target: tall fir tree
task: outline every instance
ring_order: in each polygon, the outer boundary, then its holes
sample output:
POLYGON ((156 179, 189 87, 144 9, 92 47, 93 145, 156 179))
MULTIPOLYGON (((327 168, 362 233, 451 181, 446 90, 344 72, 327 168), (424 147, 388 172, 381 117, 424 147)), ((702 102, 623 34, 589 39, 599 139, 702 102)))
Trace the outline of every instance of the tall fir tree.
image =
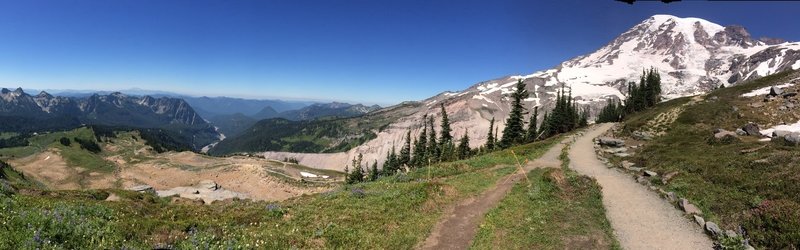
POLYGON ((427 147, 428 140, 427 137, 427 127, 426 123, 427 119, 427 114, 423 116, 422 130, 414 146, 413 150, 413 154, 412 161, 414 166, 419 167, 427 165, 427 161, 426 156, 428 152, 427 147))
POLYGON ((399 168, 399 164, 398 157, 395 150, 395 146, 393 145, 391 150, 388 154, 387 158, 383 166, 383 174, 386 175, 392 175, 396 173, 399 168))
POLYGON ((550 119, 549 115, 547 111, 545 111, 540 128, 539 129, 539 134, 540 134, 542 138, 546 138, 552 135, 552 130, 550 127, 550 119))
POLYGON ((538 113, 538 106, 536 106, 535 105, 533 114, 530 116, 529 121, 529 125, 527 131, 526 140, 527 142, 531 142, 535 141, 538 135, 537 121, 538 113))
POLYGON ((352 171, 347 179, 347 183, 350 184, 361 182, 365 181, 364 180, 365 175, 364 174, 364 170, 361 165, 363 160, 363 156, 360 152, 359 155, 352 160, 352 171))
POLYGON ((515 91, 511 96, 513 100, 510 114, 506 122, 506 124, 502 138, 499 143, 502 148, 506 148, 518 143, 524 142, 524 124, 523 117, 525 109, 522 104, 522 100, 528 98, 529 94, 522 80, 518 80, 515 91))
POLYGON ((469 139, 468 132, 466 129, 465 132, 460 141, 457 149, 458 159, 465 159, 469 157, 471 153, 469 143, 469 139))
POLYGON ((450 124, 447 113, 443 102, 440 104, 441 108, 441 114, 442 118, 441 123, 441 135, 439 142, 441 144, 446 144, 452 142, 452 137, 450 124))
POLYGON ((486 145, 485 146, 486 150, 491 151, 493 151, 495 147, 495 138, 493 133, 494 127, 495 118, 493 116, 492 119, 490 121, 490 126, 488 132, 486 145))
POLYGON ((411 131, 409 130, 408 129, 405 139, 403 147, 401 149, 398 161, 399 167, 403 167, 408 166, 410 162, 411 150, 411 131))
POLYGON ((429 162, 439 162, 440 158, 440 146, 437 141, 437 136, 436 132, 434 128, 434 120, 433 116, 429 116, 429 132, 427 149, 428 149, 427 157, 429 162))
POLYGON ((378 165, 377 160, 375 160, 372 165, 369 172, 369 177, 367 178, 371 181, 374 181, 378 179, 378 177, 380 174, 378 169, 378 165))

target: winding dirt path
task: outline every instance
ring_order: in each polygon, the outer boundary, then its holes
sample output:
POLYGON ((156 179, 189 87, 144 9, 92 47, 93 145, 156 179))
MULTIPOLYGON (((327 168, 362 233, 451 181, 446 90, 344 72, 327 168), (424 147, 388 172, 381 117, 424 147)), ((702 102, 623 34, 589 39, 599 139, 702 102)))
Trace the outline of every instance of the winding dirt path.
POLYGON ((515 183, 526 177, 525 174, 535 168, 544 167, 560 167, 561 162, 559 159, 564 143, 573 139, 570 137, 555 145, 539 158, 527 164, 523 167, 524 172, 517 172, 499 180, 493 187, 476 197, 473 197, 461 202, 454 207, 445 212, 442 220, 437 223, 428 237, 418 248, 421 249, 467 249, 471 244, 477 232, 478 226, 483 219, 485 214, 505 197, 515 183))
POLYGON ((701 229, 688 219, 684 218, 682 213, 650 191, 638 184, 628 175, 606 167, 595 155, 593 139, 612 127, 614 124, 600 124, 587 131, 584 136, 577 139, 571 147, 569 154, 571 162, 570 167, 582 174, 594 177, 602 188, 603 203, 612 226, 616 237, 624 249, 707 249, 712 248, 712 241, 702 233, 701 229))

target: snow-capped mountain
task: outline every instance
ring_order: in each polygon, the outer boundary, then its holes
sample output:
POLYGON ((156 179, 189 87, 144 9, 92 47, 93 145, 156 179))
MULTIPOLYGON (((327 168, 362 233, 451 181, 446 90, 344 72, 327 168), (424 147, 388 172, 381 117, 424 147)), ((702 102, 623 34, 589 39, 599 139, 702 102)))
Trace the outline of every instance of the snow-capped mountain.
MULTIPOLYGON (((510 107, 507 95, 513 91, 517 80, 523 80, 532 96, 524 101, 529 109, 537 105, 543 113, 552 108, 557 91, 563 87, 571 92, 578 103, 590 108, 592 115, 609 99, 625 99, 628 82, 637 81, 643 70, 653 67, 661 73, 663 95, 667 99, 703 93, 721 85, 731 85, 786 70, 800 68, 800 43, 771 38, 754 39, 742 26, 724 26, 697 18, 681 18, 669 15, 655 15, 636 25, 593 53, 576 57, 549 69, 522 76, 510 76, 479 83, 459 92, 445 92, 422 101, 417 105, 394 107, 394 112, 407 113, 411 115, 397 120, 386 129, 377 133, 377 137, 345 153, 333 154, 290 154, 305 164, 329 168, 341 168, 347 160, 361 152, 368 161, 376 159, 380 162, 385 158, 387 150, 403 141, 403 135, 409 129, 417 135, 421 117, 426 114, 439 118, 439 105, 443 103, 447 109, 455 138, 467 131, 473 147, 485 143, 490 118, 498 120, 501 132, 510 107)), ((267 152, 268 157, 284 157, 287 153, 267 152)))

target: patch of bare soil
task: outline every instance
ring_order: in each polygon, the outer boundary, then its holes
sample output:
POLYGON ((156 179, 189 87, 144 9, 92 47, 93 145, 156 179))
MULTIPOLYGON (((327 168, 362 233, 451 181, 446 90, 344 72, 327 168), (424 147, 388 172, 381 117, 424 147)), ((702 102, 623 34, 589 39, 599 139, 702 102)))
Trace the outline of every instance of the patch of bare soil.
POLYGON ((80 169, 69 167, 65 161, 60 155, 58 149, 52 149, 41 153, 18 159, 9 160, 9 163, 24 174, 42 182, 49 188, 59 190, 80 189, 77 176, 80 174, 80 169))

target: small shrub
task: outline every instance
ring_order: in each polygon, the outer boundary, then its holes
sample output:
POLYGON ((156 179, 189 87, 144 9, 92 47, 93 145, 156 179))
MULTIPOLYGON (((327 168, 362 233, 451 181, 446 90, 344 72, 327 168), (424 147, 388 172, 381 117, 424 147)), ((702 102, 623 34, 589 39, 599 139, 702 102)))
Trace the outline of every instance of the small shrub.
POLYGON ((65 137, 61 137, 59 140, 59 141, 62 145, 67 146, 67 147, 71 145, 71 141, 67 138, 65 137))
POLYGON ((772 249, 797 248, 800 244, 800 205, 790 200, 765 200, 757 208, 753 209, 744 221, 743 226, 747 231, 755 245, 772 249))

